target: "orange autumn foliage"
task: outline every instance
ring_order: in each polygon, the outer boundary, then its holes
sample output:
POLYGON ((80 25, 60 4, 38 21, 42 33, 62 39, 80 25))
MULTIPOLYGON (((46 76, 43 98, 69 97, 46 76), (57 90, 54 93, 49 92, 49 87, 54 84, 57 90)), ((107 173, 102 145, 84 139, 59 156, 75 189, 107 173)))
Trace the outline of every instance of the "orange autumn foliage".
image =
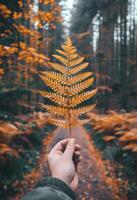
POLYGON ((55 0, 39 0, 39 3, 42 3, 46 5, 51 4, 51 5, 55 3, 55 0))
POLYGON ((28 123, 24 124, 17 122, 14 123, 14 124, 1 120, 0 121, 0 159, 6 159, 6 157, 5 157, 7 154, 17 158, 19 157, 20 148, 15 148, 11 147, 11 145, 15 138, 19 136, 19 137, 24 139, 22 140, 27 143, 30 147, 32 147, 31 143, 27 139, 23 138, 28 136, 27 135, 33 134, 33 131, 32 124, 36 124, 35 125, 38 129, 43 127, 47 124, 48 120, 48 117, 46 113, 40 112, 34 112, 31 116, 30 118, 27 118, 27 122, 28 123), (23 130, 20 129, 23 127, 23 130))
POLYGON ((7 56, 7 57, 18 52, 18 48, 14 46, 8 46, 0 45, 0 52, 1 58, 3 56, 7 56))
POLYGON ((1 15, 5 17, 6 18, 10 17, 12 12, 11 10, 7 8, 7 6, 1 3, 0 4, 0 11, 1 15))
POLYGON ((109 114, 104 115, 93 113, 88 113, 88 115, 90 118, 90 123, 92 124, 93 130, 97 133, 101 133, 105 136, 103 136, 104 141, 109 142, 116 140, 117 141, 122 145, 124 151, 125 150, 130 150, 133 152, 137 152, 137 113, 119 113, 112 111, 111 111, 107 113, 109 114))
POLYGON ((20 25, 13 24, 13 25, 19 32, 25 36, 29 36, 27 35, 31 36, 35 36, 36 39, 36 37, 39 38, 41 36, 39 32, 35 30, 31 31, 33 30, 27 28, 23 25, 19 24, 20 25))
POLYGON ((25 60, 26 63, 29 64, 39 63, 40 64, 45 65, 45 61, 48 61, 49 60, 48 57, 44 56, 43 54, 37 53, 35 48, 29 47, 24 43, 22 42, 20 42, 20 48, 23 50, 19 52, 18 56, 18 60, 20 61, 25 60))
POLYGON ((14 125, 8 122, 6 122, 2 120, 0 120, 0 159, 5 160, 6 160, 9 158, 6 156, 11 155, 9 156, 18 158, 19 156, 18 151, 15 149, 11 147, 10 147, 9 143, 10 144, 14 137, 22 133, 21 132, 15 125, 14 125))
POLYGON ((4 73, 4 71, 1 67, 0 70, 0 78, 4 73))
POLYGON ((17 4, 20 8, 19 11, 10 10, 4 3, 0 3, 0 11, 3 18, 11 18, 13 22, 11 23, 12 29, 9 27, 4 27, 6 28, 3 33, 0 34, 1 38, 8 37, 13 34, 19 39, 14 43, 9 44, 3 45, 5 44, 0 44, 0 56, 1 56, 0 60, 3 65, 3 58, 6 57, 8 65, 6 66, 12 74, 17 77, 13 84, 22 85, 23 82, 27 85, 29 78, 32 80, 34 74, 37 74, 39 66, 46 66, 48 58, 43 52, 42 48, 43 43, 48 42, 49 47, 51 42, 52 43, 54 42, 49 40, 48 39, 45 34, 48 34, 48 32, 51 28, 52 30, 56 29, 56 23, 60 23, 62 20, 61 11, 61 7, 57 1, 53 0, 40 0, 36 3, 28 0, 25 4, 22 0, 18 0, 17 4), (36 13, 35 8, 35 4, 40 4, 36 13), (13 31, 13 28, 15 32, 16 30, 16 35, 13 31), (44 7, 48 5, 47 9, 44 7), (45 41, 46 37, 48 41, 45 41), (24 24, 24 20, 26 23, 24 24), (45 26, 47 27, 45 30, 45 26), (27 9, 26 7, 27 4, 27 9), (44 35, 43 34, 44 31, 44 35))
POLYGON ((38 128, 42 128, 48 121, 48 115, 46 113, 40 112, 34 112, 33 117, 33 121, 37 126, 38 128))
POLYGON ((15 149, 11 148, 6 144, 4 144, 0 143, 0 158, 3 158, 1 159, 6 160, 6 156, 9 155, 13 156, 17 158, 19 157, 19 155, 17 151, 15 149))

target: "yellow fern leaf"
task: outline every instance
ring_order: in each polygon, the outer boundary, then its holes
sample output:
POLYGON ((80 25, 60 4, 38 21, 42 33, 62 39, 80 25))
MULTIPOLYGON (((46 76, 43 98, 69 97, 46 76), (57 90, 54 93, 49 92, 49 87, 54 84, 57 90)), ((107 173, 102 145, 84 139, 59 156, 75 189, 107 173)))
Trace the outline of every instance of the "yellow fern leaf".
POLYGON ((58 94, 50 92, 42 91, 38 91, 43 97, 48 98, 52 101, 61 106, 66 107, 67 105, 67 103, 65 97, 64 97, 60 94, 58 94))
POLYGON ((68 65, 68 59, 65 58, 59 55, 53 55, 53 57, 54 57, 66 66, 68 65))
POLYGON ((82 82, 74 84, 71 88, 70 86, 70 88, 69 92, 70 90, 69 95, 72 96, 73 96, 79 93, 90 86, 90 84, 91 86, 94 80, 94 78, 90 78, 82 82))
POLYGON ((83 72, 85 73, 81 73, 79 74, 68 78, 68 85, 71 85, 84 80, 92 75, 92 72, 83 72))
POLYGON ((65 120, 60 119, 56 119, 50 118, 48 121, 49 123, 54 125, 57 126, 64 128, 67 128, 67 125, 65 120))
POLYGON ((85 92, 80 94, 76 96, 71 98, 70 101, 70 107, 74 107, 86 100, 87 100, 92 97, 97 93, 97 89, 93 89, 95 90, 85 92))
MULTIPOLYGON (((40 104, 42 108, 46 109, 47 111, 55 115, 62 116, 63 116, 67 115, 68 111, 68 109, 66 108, 61 107, 57 106, 48 105, 40 104)), ((83 108, 71 109, 69 111, 71 115, 72 113, 72 116, 78 116, 83 115, 83 114, 88 112, 95 108, 96 104, 92 104, 94 105, 87 106, 81 107, 83 108)))
POLYGON ((83 114, 88 112, 94 109, 96 105, 97 104, 93 104, 93 105, 81 107, 82 108, 70 109, 70 113, 73 115, 78 116, 83 115, 83 114))
POLYGON ((72 46, 71 48, 65 45, 63 45, 61 46, 64 51, 68 53, 72 54, 76 52, 76 48, 72 46))
POLYGON ((71 37, 68 37, 65 43, 66 46, 71 47, 72 46, 72 42, 70 38, 71 37))
POLYGON ((45 82, 46 85, 50 87, 56 92, 60 93, 60 94, 65 96, 66 94, 66 90, 68 89, 64 86, 55 81, 52 80, 47 77, 40 75, 41 79, 45 82))
POLYGON ((62 74, 66 74, 67 73, 67 69, 63 66, 61 64, 49 62, 49 65, 56 70, 62 73, 62 74))
POLYGON ((74 60, 73 60, 68 63, 69 67, 73 67, 81 63, 84 59, 84 57, 79 57, 81 58, 78 58, 74 60))
POLYGON ((75 59, 79 57, 77 53, 72 53, 72 54, 65 52, 61 50, 55 50, 63 56, 71 60, 75 59))
POLYGON ((67 84, 66 81, 66 77, 65 77, 61 74, 56 72, 50 71, 45 72, 47 71, 41 72, 42 76, 43 74, 43 80, 45 76, 46 77, 47 77, 53 80, 62 84, 67 84))
POLYGON ((79 57, 77 53, 74 53, 69 55, 69 59, 71 60, 75 59, 79 57))
MULTIPOLYGON (((52 125, 59 126, 65 128, 69 128, 69 122, 65 120, 61 119, 55 119, 51 118, 50 120, 49 118, 49 123, 54 124, 52 125)), ((72 120, 70 123, 72 128, 73 127, 83 125, 88 123, 89 121, 89 119, 83 120, 74 120, 76 119, 72 120)))
POLYGON ((97 89, 90 91, 83 91, 92 85, 94 80, 92 76, 92 72, 82 72, 88 65, 88 63, 82 63, 84 59, 77 54, 75 46, 73 46, 69 37, 63 46, 62 44, 62 50, 57 50, 58 55, 52 55, 62 64, 49 62, 49 64, 55 71, 45 71, 41 72, 40 76, 44 83, 54 91, 52 92, 38 91, 42 96, 52 101, 55 105, 42 105, 42 107, 48 111, 52 115, 50 116, 59 117, 56 119, 51 117, 49 120, 50 123, 58 126, 70 128, 69 129, 71 133, 71 127, 84 124, 88 122, 88 120, 79 120, 79 116, 86 113, 95 107, 95 104, 86 106, 76 107, 81 103, 93 97, 97 93, 97 89))
POLYGON ((68 58, 69 57, 69 53, 65 52, 61 50, 57 50, 59 49, 55 50, 62 55, 68 58))
POLYGON ((60 116, 65 116, 67 113, 67 108, 65 108, 57 106, 47 105, 41 104, 41 107, 45 109, 49 112, 55 115, 60 116))
POLYGON ((68 75, 72 75, 77 73, 84 69, 88 66, 88 63, 83 63, 79 65, 70 69, 68 73, 70 74, 68 75))

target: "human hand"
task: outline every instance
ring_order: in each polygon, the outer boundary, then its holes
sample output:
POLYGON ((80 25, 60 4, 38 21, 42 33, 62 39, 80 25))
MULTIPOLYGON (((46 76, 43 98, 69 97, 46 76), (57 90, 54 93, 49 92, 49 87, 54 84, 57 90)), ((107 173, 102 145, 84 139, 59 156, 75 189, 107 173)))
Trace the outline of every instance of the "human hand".
POLYGON ((80 161, 80 145, 75 143, 75 139, 71 138, 73 139, 65 139, 57 143, 50 152, 48 156, 48 162, 50 170, 52 176, 60 179, 67 183, 71 188, 73 190, 75 190, 77 188, 78 184, 78 178, 77 171, 78 165, 80 161))

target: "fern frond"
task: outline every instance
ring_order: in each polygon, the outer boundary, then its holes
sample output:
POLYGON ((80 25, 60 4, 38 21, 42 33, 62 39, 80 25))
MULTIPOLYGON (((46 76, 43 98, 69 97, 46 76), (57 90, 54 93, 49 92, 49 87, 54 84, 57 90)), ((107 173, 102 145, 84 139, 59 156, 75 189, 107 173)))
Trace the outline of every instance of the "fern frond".
MULTIPOLYGON (((84 57, 79 57, 81 58, 78 58, 69 62, 69 67, 73 67, 81 63, 84 59, 84 57)), ((67 62, 67 64, 68 64, 68 63, 67 62)))
POLYGON ((52 92, 41 91, 37 91, 40 93, 38 94, 42 94, 40 95, 46 98, 48 98, 55 103, 61 106, 66 107, 67 105, 67 103, 65 97, 64 98, 61 94, 57 94, 52 92))
POLYGON ((56 63, 49 62, 49 65, 56 70, 62 73, 62 74, 66 74, 67 72, 67 70, 63 65, 56 63))
POLYGON ((70 103, 70 107, 74 107, 86 100, 87 100, 92 97, 97 93, 97 89, 93 89, 95 90, 85 92, 80 94, 76 96, 71 98, 70 103))
POLYGON ((71 60, 75 59, 79 57, 77 53, 70 54, 70 53, 65 52, 61 50, 55 50, 60 54, 62 55, 60 56, 63 56, 71 60))
POLYGON ((61 55, 66 57, 67 59, 69 56, 69 54, 68 53, 61 50, 59 50, 57 49, 56 51, 61 54, 61 55))
POLYGON ((76 52, 77 51, 75 47, 74 46, 70 47, 69 45, 69 47, 65 45, 63 45, 61 46, 64 51, 70 54, 72 54, 76 52))
POLYGON ((77 53, 73 53, 75 54, 70 54, 69 57, 70 61, 71 60, 75 59, 79 57, 77 53))
MULTIPOLYGON (((70 125, 71 123, 71 127, 74 127, 83 125, 89 123, 90 120, 88 119, 83 120, 73 119, 75 120, 71 120, 70 125)), ((69 128, 69 123, 66 123, 66 128, 69 128)))
MULTIPOLYGON (((69 124, 66 120, 60 119, 55 119, 51 118, 50 120, 49 118, 49 123, 50 123, 56 126, 59 126, 63 128, 69 128, 69 124)), ((75 120, 75 119, 70 122, 71 127, 73 127, 83 125, 88 123, 89 121, 89 119, 83 120, 75 120)))
POLYGON ((70 38, 68 37, 65 43, 66 46, 71 47, 72 46, 72 42, 70 38))
POLYGON ((65 108, 57 106, 47 105, 41 104, 41 107, 45 109, 49 112, 55 115, 59 116, 63 116, 67 114, 67 108, 65 108))
POLYGON ((71 85, 75 84, 76 83, 84 80, 92 75, 92 72, 83 72, 85 73, 81 73, 77 75, 73 76, 72 75, 69 79, 68 77, 68 84, 71 85))
POLYGON ((94 78, 90 78, 82 82, 74 84, 71 88, 70 86, 70 88, 69 92, 70 90, 69 95, 72 96, 73 96, 79 93, 90 86, 90 84, 91 86, 94 80, 94 78))
POLYGON ((93 104, 93 105, 81 107, 81 108, 74 109, 70 109, 70 113, 75 116, 78 116, 83 115, 83 114, 88 112, 94 109, 96 105, 97 104, 93 104))
POLYGON ((88 65, 88 63, 82 63, 85 57, 81 57, 77 54, 75 46, 73 46, 69 37, 63 46, 62 44, 62 50, 56 50, 59 55, 52 55, 61 63, 54 62, 56 63, 49 62, 49 64, 55 71, 45 71, 41 72, 40 76, 44 83, 54 91, 49 92, 43 91, 38 91, 42 96, 50 100, 56 105, 47 105, 41 104, 42 108, 46 109, 54 118, 53 120, 52 116, 49 120, 49 123, 62 127, 69 128, 69 132, 71 133, 71 127, 78 125, 82 125, 88 122, 90 120, 79 120, 79 116, 84 114, 91 110, 95 107, 95 104, 86 106, 76 107, 81 103, 93 97, 97 93, 97 89, 90 91, 83 91, 92 85, 94 80, 92 76, 92 72, 82 72, 88 65), (60 117, 56 119, 55 117, 60 117))
POLYGON ((68 59, 65 58, 59 55, 53 55, 53 57, 54 57, 66 66, 68 65, 68 59))
POLYGON ((45 71, 40 73, 43 75, 43 80, 44 78, 44 76, 49 78, 53 80, 62 84, 66 84, 66 77, 62 76, 64 75, 56 72, 50 71, 45 71))
POLYGON ((56 119, 50 118, 48 121, 50 124, 64 128, 67 128, 67 125, 65 120, 60 119, 56 119))
MULTIPOLYGON (((58 116, 62 116, 62 117, 66 115, 67 115, 68 111, 68 110, 67 108, 59 107, 60 106, 45 105, 41 103, 42 104, 40 104, 42 108, 46 109, 48 112, 58 116)), ((83 114, 88 112, 95 108, 96 104, 92 104, 94 105, 86 106, 85 106, 81 108, 74 109, 70 109, 70 114, 72 114, 72 116, 78 116, 83 115, 83 114)))
POLYGON ((69 75, 72 75, 77 73, 84 69, 88 66, 88 63, 83 63, 79 65, 70 69, 69 71, 69 75))
POLYGON ((81 81, 84 80, 92 75, 92 72, 87 72, 81 73, 77 75, 70 77, 69 76, 67 80, 62 74, 55 72, 50 71, 46 72, 41 72, 42 75, 45 75, 41 77, 43 77, 43 81, 44 79, 44 76, 46 76, 53 80, 61 83, 62 84, 71 85, 81 81))
POLYGON ((45 77, 41 75, 40 76, 42 80, 43 80, 46 85, 52 88, 52 91, 53 89, 55 93, 56 92, 60 94, 65 96, 66 94, 66 90, 68 89, 64 86, 55 81, 48 78, 49 77, 45 77))

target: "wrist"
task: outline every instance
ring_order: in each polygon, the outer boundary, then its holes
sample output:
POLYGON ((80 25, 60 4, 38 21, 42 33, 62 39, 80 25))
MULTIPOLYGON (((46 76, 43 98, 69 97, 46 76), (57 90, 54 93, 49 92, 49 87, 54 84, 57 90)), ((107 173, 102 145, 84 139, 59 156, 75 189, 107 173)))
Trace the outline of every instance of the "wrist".
POLYGON ((64 182, 69 186, 70 186, 70 181, 65 177, 59 174, 51 174, 52 177, 55 178, 62 180, 64 182))
POLYGON ((75 195, 72 189, 63 181, 57 178, 53 177, 47 177, 45 178, 44 178, 40 181, 37 183, 36 187, 50 187, 54 189, 59 190, 63 192, 69 196, 72 200, 75 200, 75 195))

